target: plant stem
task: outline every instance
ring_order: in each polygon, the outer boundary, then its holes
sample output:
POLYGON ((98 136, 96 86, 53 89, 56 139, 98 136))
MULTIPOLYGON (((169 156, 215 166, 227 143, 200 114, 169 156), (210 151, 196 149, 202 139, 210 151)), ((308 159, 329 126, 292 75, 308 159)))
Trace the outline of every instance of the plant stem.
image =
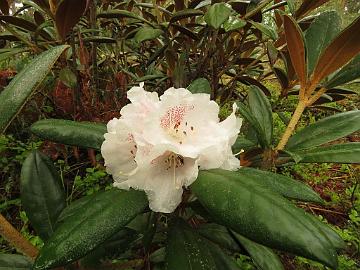
POLYGON ((0 235, 6 240, 20 252, 25 255, 33 259, 37 257, 38 253, 38 249, 34 246, 19 233, 0 213, 0 235))
POLYGON ((307 104, 306 100, 302 99, 300 99, 298 104, 286 129, 277 147, 276 148, 277 151, 282 150, 284 149, 297 124, 301 117, 301 116, 305 109, 307 104))

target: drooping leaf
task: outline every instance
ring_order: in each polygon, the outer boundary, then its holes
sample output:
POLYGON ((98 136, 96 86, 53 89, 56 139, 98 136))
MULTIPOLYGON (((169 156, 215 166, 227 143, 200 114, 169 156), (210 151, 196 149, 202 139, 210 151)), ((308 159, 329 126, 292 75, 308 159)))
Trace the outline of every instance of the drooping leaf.
POLYGON ((337 114, 320 120, 308 126, 296 133, 289 139, 286 149, 291 151, 298 150, 306 149, 321 145, 335 140, 341 138, 354 132, 360 130, 360 113, 359 109, 354 111, 351 111, 337 114))
POLYGON ((300 152, 296 152, 301 158, 300 162, 305 163, 355 163, 360 164, 360 143, 346 143, 344 144, 338 144, 327 146, 318 147, 307 150, 300 152))
POLYGON ((216 3, 212 5, 211 5, 207 12, 205 13, 204 18, 205 22, 210 26, 211 26, 216 29, 219 29, 224 22, 228 19, 231 13, 232 9, 229 7, 224 3, 216 3))
POLYGON ((28 99, 34 92, 53 66, 56 61, 62 53, 69 46, 58 46, 52 48, 49 50, 44 52, 38 56, 25 67, 20 73, 15 76, 10 83, 0 94, 0 133, 5 130, 16 115, 17 115, 28 99))
POLYGON ((159 29, 148 27, 141 27, 137 33, 136 33, 134 38, 136 42, 141 43, 141 42, 154 39, 160 36, 163 32, 161 29, 159 29))
POLYGON ((175 13, 171 16, 170 23, 173 23, 180 20, 185 18, 194 17, 198 16, 203 15, 203 12, 199 10, 191 9, 183 9, 185 10, 181 10, 175 13))
POLYGON ((313 10, 329 1, 330 0, 319 0, 315 1, 311 0, 304 0, 301 5, 295 13, 295 17, 298 18, 300 18, 304 16, 313 10))
POLYGON ((247 251, 257 267, 262 270, 283 270, 284 268, 279 258, 271 249, 252 241, 241 235, 235 232, 233 232, 234 236, 241 245, 247 251))
POLYGON ((248 98, 249 107, 252 114, 255 118, 259 124, 262 130, 262 134, 264 134, 267 145, 271 145, 273 133, 273 128, 272 109, 269 101, 263 92, 259 88, 255 86, 251 86, 249 89, 248 98))
POLYGON ((252 168, 243 167, 237 172, 244 177, 252 180, 254 185, 258 185, 271 190, 287 198, 294 199, 302 201, 306 201, 319 203, 323 203, 323 201, 319 195, 307 185, 303 183, 286 176, 274 173, 268 171, 264 171, 252 168))
POLYGON ((60 176, 52 162, 49 158, 37 151, 34 151, 27 157, 22 167, 21 174, 21 183, 20 187, 21 191, 21 198, 22 204, 31 223, 31 224, 43 240, 47 240, 53 233, 55 229, 55 224, 59 215, 66 205, 66 199, 60 176))
POLYGON ((301 29, 298 25, 292 18, 287 15, 284 15, 284 26, 285 34, 287 45, 291 60, 293 66, 300 82, 301 86, 305 86, 307 82, 307 78, 305 58, 305 50, 304 41, 301 29))
POLYGON ((340 33, 327 47, 320 56, 316 66, 313 73, 311 80, 314 85, 320 82, 325 78, 343 66, 347 63, 354 57, 360 53, 360 35, 353 34, 360 28, 360 16, 355 21, 340 33))
POLYGON ((329 81, 325 83, 325 87, 328 89, 334 88, 335 87, 352 81, 360 77, 360 55, 358 55, 345 66, 336 73, 329 81))
POLYGON ((233 262, 231 258, 224 254, 221 249, 198 234, 188 226, 187 226, 183 220, 177 220, 175 224, 170 229, 166 249, 165 261, 166 265, 165 269, 170 270, 194 270, 192 269, 201 270, 239 270, 238 266, 233 262))
POLYGON ((86 0, 62 0, 58 5, 56 10, 55 17, 55 21, 58 32, 61 38, 65 39, 67 35, 72 29, 80 20, 81 16, 84 14, 86 7, 86 0))
POLYGON ((229 250, 235 251, 239 251, 240 250, 239 246, 232 236, 229 232, 227 228, 218 224, 212 223, 208 223, 200 226, 197 230, 198 233, 204 237, 220 246, 229 250))
MULTIPOLYGON (((201 203, 217 221, 217 222, 230 228, 249 239, 265 246, 285 251, 308 258, 319 261, 330 267, 337 268, 337 255, 334 247, 320 227, 313 224, 313 220, 309 218, 307 213, 303 210, 298 208, 279 195, 270 190, 252 183, 252 179, 248 177, 243 177, 241 173, 222 170, 211 170, 209 171, 200 171, 198 179, 191 185, 191 189, 197 197, 201 203)), ((327 227, 324 223, 320 225, 327 227)))
POLYGON ((320 55, 337 34, 340 32, 341 23, 341 19, 336 11, 330 11, 319 14, 321 15, 317 16, 308 29, 305 34, 305 38, 307 51, 307 60, 308 74, 311 75, 320 55))
POLYGON ((87 254, 117 232, 137 215, 147 207, 148 203, 145 195, 143 192, 131 190, 126 191, 114 189, 100 193, 84 204, 80 211, 64 220, 62 224, 58 227, 50 239, 46 242, 34 264, 34 269, 40 270, 65 265, 87 254))
POLYGON ((77 122, 68 120, 54 119, 47 119, 38 121, 31 126, 31 132, 43 139, 52 141, 68 145, 72 145, 81 147, 88 148, 100 149, 101 145, 104 140, 104 135, 106 132, 106 127, 104 124, 85 122, 77 122))
POLYGON ((187 88, 190 92, 194 94, 197 93, 202 93, 211 94, 211 88, 210 84, 208 80, 204 78, 199 78, 191 82, 191 83, 187 88))
POLYGON ((32 263, 27 257, 21 255, 15 254, 0 254, 0 270, 27 270, 31 269, 32 263))
POLYGON ((251 22, 251 24, 259 30, 265 35, 272 39, 273 40, 277 40, 278 38, 277 32, 274 29, 267 25, 262 23, 255 22, 251 22))

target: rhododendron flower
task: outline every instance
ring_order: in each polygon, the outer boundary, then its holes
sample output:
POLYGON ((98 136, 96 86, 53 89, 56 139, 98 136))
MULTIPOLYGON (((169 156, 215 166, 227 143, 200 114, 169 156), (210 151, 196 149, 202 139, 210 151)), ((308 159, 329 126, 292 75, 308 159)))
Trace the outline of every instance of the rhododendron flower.
POLYGON ((187 187, 196 180, 199 169, 209 169, 220 168, 234 171, 240 167, 240 162, 233 154, 231 148, 237 138, 241 125, 241 119, 235 116, 236 107, 234 103, 232 114, 221 123, 218 118, 219 107, 215 102, 210 100, 210 94, 193 94, 185 88, 170 88, 159 98, 157 94, 148 92, 143 89, 143 83, 139 87, 132 87, 127 94, 131 103, 122 108, 120 119, 115 118, 107 123, 107 131, 101 151, 105 161, 106 171, 114 176, 114 186, 124 189, 134 188, 144 190, 149 198, 149 206, 153 211, 168 213, 173 212, 182 200, 183 187, 187 187))

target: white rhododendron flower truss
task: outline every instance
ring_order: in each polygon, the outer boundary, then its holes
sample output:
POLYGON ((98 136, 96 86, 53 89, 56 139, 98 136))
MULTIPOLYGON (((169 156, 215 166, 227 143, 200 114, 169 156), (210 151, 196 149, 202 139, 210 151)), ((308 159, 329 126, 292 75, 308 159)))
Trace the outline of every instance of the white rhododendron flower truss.
POLYGON ((144 91, 142 82, 139 87, 132 87, 127 94, 131 103, 122 108, 120 119, 115 118, 107 123, 107 132, 101 149, 107 171, 114 176, 114 186, 124 189, 134 188, 146 191, 149 201, 149 206, 154 212, 172 213, 180 203, 182 198, 183 187, 187 187, 196 180, 199 169, 209 169, 220 168, 228 170, 237 170, 240 166, 240 161, 233 155, 231 147, 235 142, 240 129, 242 120, 235 116, 236 107, 234 103, 232 114, 221 123, 218 118, 219 107, 215 102, 210 100, 210 94, 193 94, 185 88, 170 88, 159 98, 157 93, 144 91))

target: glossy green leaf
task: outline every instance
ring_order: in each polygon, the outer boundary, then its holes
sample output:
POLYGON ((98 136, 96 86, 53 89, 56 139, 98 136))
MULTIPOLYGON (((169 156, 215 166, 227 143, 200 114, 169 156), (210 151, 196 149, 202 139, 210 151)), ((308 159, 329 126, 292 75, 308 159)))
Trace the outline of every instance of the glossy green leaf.
POLYGON ((250 149, 256 147, 256 144, 252 141, 247 139, 243 136, 241 135, 240 137, 239 135, 235 142, 233 146, 232 145, 232 150, 235 155, 243 150, 245 151, 250 149))
POLYGON ((310 202, 323 203, 323 201, 319 195, 307 185, 301 182, 286 176, 270 172, 247 167, 243 167, 237 172, 243 176, 250 180, 247 181, 251 181, 253 185, 258 185, 271 190, 287 198, 310 202))
POLYGON ((315 18, 308 29, 305 34, 305 40, 307 52, 307 60, 308 74, 310 75, 314 69, 315 66, 320 55, 341 30, 341 19, 336 11, 329 11, 321 14, 315 18))
POLYGON ((278 38, 277 32, 274 29, 267 25, 262 23, 256 22, 251 22, 252 25, 259 30, 265 35, 273 40, 277 40, 278 38))
POLYGON ((269 147, 269 145, 266 139, 267 135, 264 133, 264 129, 263 129, 258 121, 247 106, 242 103, 238 102, 237 105, 238 105, 238 109, 243 118, 249 123, 255 132, 256 133, 256 137, 260 144, 263 148, 268 147, 269 147))
POLYGON ((159 29, 148 27, 141 27, 137 33, 136 33, 134 38, 136 42, 141 43, 141 42, 154 39, 160 36, 163 32, 161 29, 159 29))
POLYGON ((237 243, 229 232, 227 228, 218 224, 212 223, 208 223, 200 226, 197 230, 198 233, 209 240, 224 248, 235 251, 239 251, 240 249, 238 243, 237 243))
POLYGON ((200 171, 198 179, 191 185, 191 189, 202 204, 219 223, 230 228, 251 240, 271 248, 285 251, 308 258, 319 261, 330 267, 336 268, 337 264, 337 255, 334 247, 320 227, 313 224, 313 221, 304 210, 298 208, 278 194, 259 185, 254 184, 251 178, 242 175, 241 173, 222 170, 212 170, 208 171, 200 171))
POLYGON ((263 135, 267 146, 271 145, 273 133, 273 126, 272 109, 269 101, 263 92, 259 88, 255 86, 251 86, 249 89, 248 98, 248 102, 250 110, 252 114, 259 124, 262 131, 261 134, 263 135))
POLYGON ((58 227, 50 239, 46 242, 34 264, 34 269, 46 269, 64 265, 82 257, 102 243, 117 232, 138 214, 145 210, 148 204, 145 194, 143 192, 131 190, 127 191, 117 189, 113 189, 101 193, 94 197, 82 206, 81 210, 76 212, 76 214, 69 217, 58 227))
POLYGON ((296 152, 301 158, 300 162, 305 163, 355 163, 360 164, 360 143, 347 143, 345 144, 338 144, 327 146, 318 147, 303 151, 304 152, 296 152))
POLYGON ((21 191, 21 198, 22 204, 31 223, 31 224, 43 240, 46 240, 53 234, 57 218, 66 205, 66 199, 60 176, 52 162, 49 158, 38 151, 34 151, 28 155, 28 156, 23 164, 21 172, 21 183, 20 187, 21 191))
POLYGON ((360 77, 360 55, 358 55, 332 77, 329 81, 325 83, 325 87, 329 89, 352 81, 360 77))
POLYGON ((216 3, 211 6, 205 14, 204 17, 206 23, 216 29, 219 29, 224 22, 228 19, 232 11, 232 9, 224 3, 216 3))
POLYGON ((204 78, 199 78, 195 80, 186 88, 193 94, 198 93, 202 93, 211 94, 211 88, 210 84, 208 80, 204 78))
POLYGON ((228 20, 224 22, 223 26, 225 31, 227 32, 237 30, 243 28, 247 23, 246 21, 238 18, 234 16, 230 16, 228 20))
POLYGON ((86 122, 77 122, 68 120, 52 119, 46 119, 38 121, 31 126, 31 132, 40 137, 41 139, 48 140, 68 145, 72 145, 81 147, 88 148, 100 149, 101 145, 104 140, 104 134, 107 132, 105 124, 86 122))
POLYGON ((62 53, 69 46, 56 46, 44 52, 38 56, 32 61, 18 74, 14 78, 10 83, 0 94, 0 133, 4 132, 10 123, 23 107, 25 103, 34 92, 54 65, 56 61, 62 53))
POLYGON ((284 269, 282 264, 278 256, 270 249, 264 246, 250 240, 235 232, 233 232, 234 236, 241 245, 247 251, 257 267, 262 270, 282 270, 284 269))
POLYGON ((294 152, 299 150, 306 149, 321 145, 335 140, 341 138, 354 132, 360 130, 360 110, 354 110, 356 111, 351 111, 337 114, 320 120, 308 126, 296 133, 290 138, 288 143, 286 149, 294 152))
POLYGON ((27 270, 31 269, 32 263, 27 257, 21 255, 15 254, 0 254, 0 270, 27 270))
POLYGON ((196 231, 192 230, 183 220, 177 220, 175 224, 171 226, 167 242, 165 259, 166 265, 165 269, 170 270, 239 270, 238 266, 218 247, 199 235, 196 231))

